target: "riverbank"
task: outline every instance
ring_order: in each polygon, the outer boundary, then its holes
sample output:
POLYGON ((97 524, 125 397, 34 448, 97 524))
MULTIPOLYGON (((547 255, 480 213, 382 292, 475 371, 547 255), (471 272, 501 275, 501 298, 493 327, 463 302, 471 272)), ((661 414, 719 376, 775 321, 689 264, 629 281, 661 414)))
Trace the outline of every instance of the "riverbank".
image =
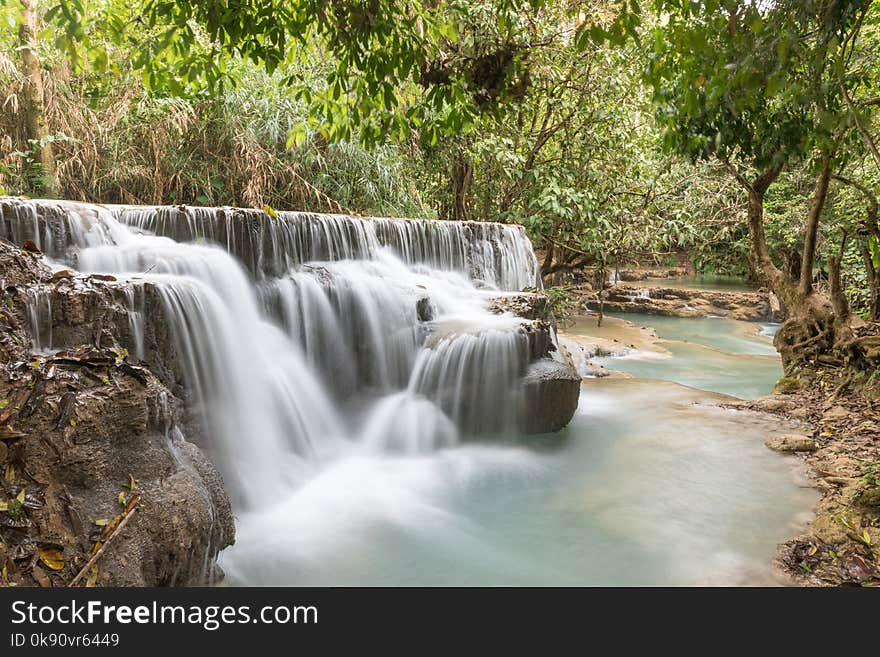
MULTIPOLYGON (((775 418, 777 431, 766 431, 766 446, 802 463, 808 479, 802 484, 818 490, 820 496, 807 519, 798 526, 785 525, 793 537, 780 543, 773 559, 779 582, 807 586, 876 585, 880 582, 880 527, 880 402, 841 384, 847 380, 839 369, 821 369, 808 385, 782 377, 771 394, 754 395, 741 379, 732 362, 719 363, 732 370, 728 380, 707 366, 706 353, 738 352, 739 359, 750 349, 742 341, 759 332, 761 326, 719 319, 681 319, 627 315, 627 319, 607 316, 599 329, 594 318, 580 317, 569 329, 569 335, 581 345, 586 364, 577 366, 589 376, 589 368, 602 368, 601 376, 670 378, 697 388, 712 389, 754 399, 720 401, 722 408, 748 412, 748 423, 756 417, 775 418), (699 349, 697 343, 710 343, 714 349, 699 356, 704 366, 698 375, 675 366, 675 355, 686 355, 685 349, 699 349), (708 328, 728 323, 726 335, 711 335, 708 328)), ((769 392, 768 381, 782 373, 756 371, 768 356, 758 353, 741 369, 762 379, 764 391, 769 392)))
POLYGON ((782 379, 773 395, 729 406, 760 411, 802 423, 802 442, 772 443, 771 448, 793 451, 809 466, 815 486, 822 494, 815 508, 815 517, 803 532, 780 545, 776 557, 776 565, 796 584, 808 586, 880 586, 880 403, 857 391, 841 390, 842 375, 839 369, 821 369, 809 385, 797 385, 789 379, 782 379))

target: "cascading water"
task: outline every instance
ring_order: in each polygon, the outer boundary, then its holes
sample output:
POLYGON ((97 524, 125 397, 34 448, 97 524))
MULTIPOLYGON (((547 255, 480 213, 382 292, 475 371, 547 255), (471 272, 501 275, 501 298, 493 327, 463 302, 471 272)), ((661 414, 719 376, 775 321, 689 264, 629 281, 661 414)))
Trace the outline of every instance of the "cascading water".
POLYGON ((378 218, 365 219, 342 215, 324 215, 296 212, 277 212, 271 221, 261 211, 224 208, 191 208, 110 206, 114 215, 119 221, 136 229, 186 242, 206 240, 223 246, 245 264, 246 268, 258 277, 284 276, 292 269, 305 263, 345 260, 363 260, 373 258, 383 247, 389 249, 408 265, 425 265, 431 268, 463 272, 476 282, 502 290, 520 290, 527 287, 541 287, 538 265, 522 226, 479 222, 433 222, 378 218))
MULTIPOLYGON (((122 282, 133 343, 130 351, 145 359, 144 325, 157 319, 145 316, 145 284, 156 290, 177 351, 193 409, 199 413, 209 436, 208 446, 225 475, 231 494, 244 509, 284 494, 314 474, 320 463, 347 445, 379 452, 427 453, 457 443, 462 430, 470 435, 517 428, 520 381, 530 358, 528 336, 519 329, 524 320, 488 311, 496 283, 517 288, 537 284, 535 257, 520 227, 483 224, 448 224, 293 213, 258 220, 253 212, 229 209, 100 207, 69 203, 38 208, 32 203, 20 202, 4 208, 2 233, 12 239, 35 238, 49 256, 87 273, 113 273, 122 282), (504 421, 487 422, 486 408, 500 415, 504 421)), ((50 348, 38 327, 52 324, 50 298, 37 297, 31 307, 35 327, 35 347, 50 348)))
MULTIPOLYGON (((173 337, 173 360, 185 382, 185 402, 201 417, 204 445, 222 471, 235 506, 237 542, 220 556, 227 577, 234 584, 667 584, 756 581, 742 571, 770 559, 774 544, 789 532, 781 529, 794 509, 806 508, 803 490, 786 480, 782 459, 762 448, 768 422, 745 420, 712 405, 717 398, 685 387, 651 381, 588 381, 580 410, 562 438, 521 445, 516 428, 522 412, 520 379, 528 378, 536 342, 523 319, 487 310, 499 292, 539 286, 537 263, 523 229, 510 225, 402 221, 278 212, 276 220, 256 210, 110 207, 0 199, 0 236, 19 244, 31 239, 59 267, 114 274, 131 353, 151 362, 158 325, 173 337), (462 441, 463 435, 491 430, 507 433, 496 441, 462 441)), ((58 308, 35 295, 29 306, 36 345, 43 349, 65 348, 45 331, 58 308)))

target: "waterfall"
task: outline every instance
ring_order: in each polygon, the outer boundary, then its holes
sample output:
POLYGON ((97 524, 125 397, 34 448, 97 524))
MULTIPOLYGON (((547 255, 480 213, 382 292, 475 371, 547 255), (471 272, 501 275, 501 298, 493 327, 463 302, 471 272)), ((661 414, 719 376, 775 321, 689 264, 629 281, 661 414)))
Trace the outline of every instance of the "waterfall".
POLYGON ((123 206, 110 206, 111 211, 120 222, 139 230, 185 242, 204 240, 221 245, 243 262, 248 270, 256 277, 277 277, 304 263, 346 260, 363 260, 373 258, 383 247, 389 249, 408 265, 425 265, 434 269, 459 271, 481 284, 502 290, 515 290, 541 286, 537 261, 522 226, 482 222, 440 222, 358 217, 295 212, 277 212, 274 217, 262 211, 229 208, 165 207, 150 208, 123 206))
POLYGON ((33 348, 36 353, 43 353, 51 349, 53 345, 52 314, 52 300, 50 291, 43 288, 37 288, 26 291, 28 299, 27 314, 29 329, 33 343, 33 348))
MULTIPOLYGON (((536 259, 522 227, 512 225, 372 219, 336 215, 215 208, 100 206, 75 203, 0 199, 0 236, 20 243, 30 238, 57 267, 72 266, 85 273, 114 274, 128 318, 131 354, 150 361, 145 335, 151 323, 164 320, 172 337, 176 364, 183 374, 189 404, 202 420, 208 448, 223 473, 232 496, 243 509, 305 482, 338 452, 353 448, 382 453, 424 454, 456 445, 462 436, 516 430, 521 420, 521 379, 530 360, 530 340, 521 318, 489 311, 490 303, 501 291, 540 286, 536 259), (154 289, 162 317, 145 298, 154 289)), ((36 293, 29 305, 35 349, 67 346, 52 344, 51 297, 36 293)))

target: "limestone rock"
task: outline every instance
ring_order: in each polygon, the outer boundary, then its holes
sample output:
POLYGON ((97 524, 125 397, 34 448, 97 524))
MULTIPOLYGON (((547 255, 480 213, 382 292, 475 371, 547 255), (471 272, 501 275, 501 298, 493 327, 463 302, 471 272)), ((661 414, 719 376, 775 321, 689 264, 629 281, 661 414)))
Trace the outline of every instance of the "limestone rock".
POLYGON ((581 378, 573 367, 548 359, 542 359, 532 364, 524 377, 526 413, 524 419, 526 432, 531 434, 555 432, 566 426, 574 415, 578 405, 581 378))
POLYGON ((1 441, 0 470, 15 463, 17 485, 38 501, 28 512, 27 527, 12 535, 0 524, 0 543, 13 547, 47 541, 60 545, 65 564, 61 572, 19 571, 9 580, 20 585, 67 584, 87 559, 94 543, 95 520, 114 518, 120 511, 120 492, 127 502, 140 493, 136 514, 102 557, 97 584, 104 586, 196 585, 214 580, 219 573, 215 565, 217 553, 233 541, 234 528, 230 505, 220 476, 206 456, 177 430, 180 426, 180 401, 147 369, 122 356, 130 328, 123 304, 122 284, 112 280, 71 274, 53 277, 40 258, 0 239, 0 294, 4 310, 0 323, 0 399, 10 400, 3 411, 4 423, 21 436, 1 441), (80 344, 94 345, 63 357, 33 356, 29 329, 52 329, 52 341, 69 350, 80 344), (33 327, 26 307, 36 294, 49 296, 53 313, 36 318, 47 325, 33 327))
POLYGON ((752 405, 754 409, 767 412, 787 411, 793 408, 794 404, 791 402, 773 397, 769 396, 754 400, 752 405))
POLYGON ((780 452, 811 452, 817 449, 816 442, 810 437, 798 434, 785 434, 787 435, 774 436, 765 441, 765 445, 772 450, 780 452))
MULTIPOLYGON (((710 315, 724 316, 746 321, 768 321, 776 319, 767 293, 760 291, 722 291, 682 288, 649 287, 618 283, 603 292, 605 310, 612 312, 636 312, 663 316, 686 317, 704 317, 710 315)), ((597 302, 585 296, 584 301, 592 308, 597 302)))

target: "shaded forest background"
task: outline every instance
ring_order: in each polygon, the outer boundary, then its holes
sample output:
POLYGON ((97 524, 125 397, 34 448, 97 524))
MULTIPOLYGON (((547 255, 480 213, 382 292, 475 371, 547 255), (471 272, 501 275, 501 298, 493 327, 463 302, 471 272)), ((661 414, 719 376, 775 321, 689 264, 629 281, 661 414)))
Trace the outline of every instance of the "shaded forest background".
POLYGON ((792 345, 811 339, 826 350, 853 337, 833 333, 842 316, 876 320, 880 312, 878 191, 878 6, 872 2, 658 2, 459 0, 420 4, 385 0, 301 2, 12 0, 0 12, 0 192, 113 203, 231 205, 363 214, 522 223, 539 249, 546 279, 564 286, 584 267, 608 271, 637 264, 673 265, 688 258, 699 271, 747 276, 775 290, 807 329, 790 336, 792 345), (764 247, 755 241, 756 220, 762 223, 764 247))

